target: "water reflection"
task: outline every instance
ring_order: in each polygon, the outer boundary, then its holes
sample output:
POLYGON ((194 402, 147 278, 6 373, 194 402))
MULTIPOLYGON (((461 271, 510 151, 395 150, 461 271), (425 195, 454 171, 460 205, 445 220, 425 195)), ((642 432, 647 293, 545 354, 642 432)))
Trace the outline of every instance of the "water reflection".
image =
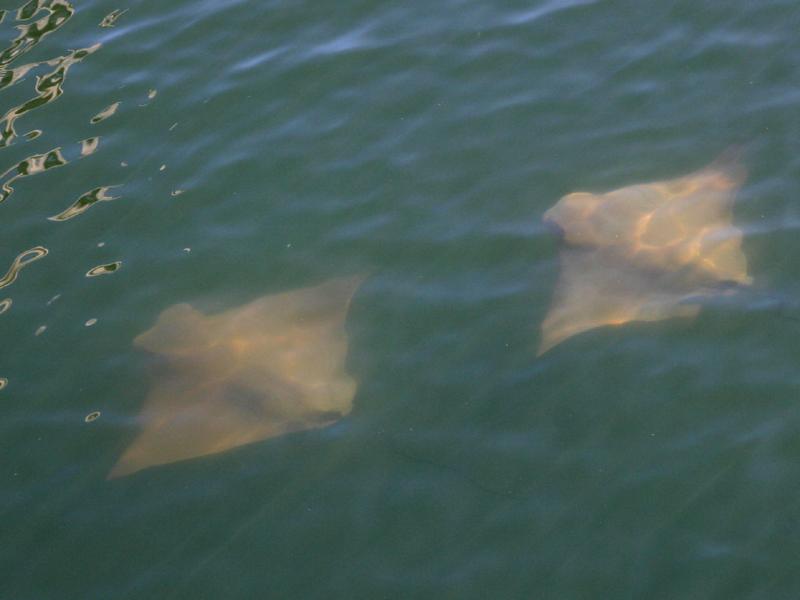
MULTIPOLYGON (((14 37, 6 44, 0 43, 0 94, 14 86, 33 85, 32 93, 20 91, 20 96, 0 109, 0 150, 18 144, 30 143, 32 147, 44 132, 33 124, 26 132, 19 124, 34 119, 40 109, 54 102, 64 94, 70 69, 102 48, 100 43, 83 43, 81 48, 67 51, 63 48, 42 57, 42 46, 38 46, 36 60, 25 61, 25 56, 48 36, 65 26, 77 11, 73 4, 65 0, 30 0, 17 9, 0 12, 0 21, 14 19, 14 37)), ((49 148, 34 148, 22 154, 25 158, 14 157, 14 163, 0 168, 0 204, 14 194, 19 180, 65 166, 77 160, 94 155, 100 148, 101 137, 87 135, 83 140, 68 140, 64 143, 50 143, 49 148)), ((48 219, 57 222, 66 221, 84 212, 96 203, 116 199, 110 192, 113 186, 96 185, 82 194, 69 206, 48 219)), ((34 246, 15 258, 5 275, 0 280, 0 288, 7 287, 15 281, 23 268, 48 254, 48 248, 28 243, 21 247, 34 246)), ((114 115, 122 102, 118 101, 109 104, 90 119, 90 124, 96 124, 114 115)), ((93 267, 85 276, 92 277, 115 272, 122 265, 119 261, 93 267)), ((114 10, 99 23, 103 27, 112 27, 127 10, 114 10)), ((13 303, 11 297, 0 300, 0 313, 8 311, 13 303)), ((47 326, 41 325, 34 335, 43 334, 47 326)), ((92 326, 97 319, 90 319, 85 325, 92 326)), ((56 295, 46 305, 51 304, 60 296, 56 295)))
MULTIPOLYGON (((44 172, 48 170, 68 164, 70 160, 64 156, 62 149, 58 147, 41 154, 35 154, 27 157, 0 175, 0 202, 4 201, 14 192, 14 188, 11 184, 19 179, 44 172)), ((79 141, 79 149, 75 158, 81 158, 91 155, 96 151, 100 140, 98 136, 79 141)), ((108 189, 113 186, 97 189, 108 189)))
POLYGON ((96 266, 91 269, 86 273, 86 277, 94 277, 113 273, 117 271, 121 266, 122 262, 120 260, 115 262, 96 266))
MULTIPOLYGON (((16 280, 21 269, 33 262, 40 259, 48 254, 48 250, 40 245, 23 252, 16 257, 6 274, 0 280, 0 288, 3 288, 11 284, 16 280)), ((9 303, 4 310, 10 306, 10 299, 9 303)))
MULTIPOLYGON (((17 137, 15 126, 17 120, 30 111, 52 102, 63 94, 63 86, 68 72, 71 67, 93 53, 100 47, 99 43, 90 47, 70 52, 66 55, 50 61, 21 66, 24 74, 43 63, 55 67, 52 71, 42 76, 37 76, 35 88, 37 95, 17 106, 11 108, 0 119, 0 148, 10 145, 17 137)), ((9 76, 4 74, 1 81, 8 81, 6 87, 20 80, 22 76, 13 73, 9 76)))
POLYGON ((93 154, 96 150, 99 144, 100 138, 98 137, 91 137, 93 138, 88 138, 80 142, 81 147, 80 154, 83 157, 93 154))
POLYGON ((69 207, 57 215, 47 218, 52 221, 66 221, 84 212, 98 202, 116 200, 119 196, 113 196, 108 193, 114 186, 104 186, 95 188, 83 194, 69 207))
POLYGON ((114 115, 119 107, 121 103, 118 101, 105 108, 97 114, 91 118, 90 123, 95 124, 100 122, 114 115))
POLYGON ((62 166, 68 162, 64 157, 60 148, 55 148, 42 154, 34 154, 24 159, 0 175, 0 202, 4 201, 15 191, 11 184, 17 180, 32 175, 43 172, 49 169, 62 166))
POLYGON ((105 28, 113 27, 118 19, 128 11, 128 9, 116 9, 104 17, 98 26, 105 28))
POLYGON ((15 26, 20 33, 11 43, 9 47, 0 52, 0 67, 7 65, 36 46, 43 38, 63 26, 74 13, 74 9, 72 5, 64 0, 32 0, 17 10, 16 21, 24 21, 32 18, 40 12, 45 11, 46 15, 31 23, 15 26))

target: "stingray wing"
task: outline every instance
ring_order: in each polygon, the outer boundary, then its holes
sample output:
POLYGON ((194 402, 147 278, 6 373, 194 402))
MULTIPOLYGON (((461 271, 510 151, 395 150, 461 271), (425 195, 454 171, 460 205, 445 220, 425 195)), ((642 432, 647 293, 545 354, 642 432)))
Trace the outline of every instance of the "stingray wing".
POLYGON ((289 432, 328 425, 350 412, 357 382, 345 371, 347 340, 344 324, 349 302, 362 278, 335 279, 320 286, 271 295, 215 315, 206 316, 187 305, 176 305, 164 311, 154 327, 136 338, 135 344, 164 357, 166 364, 145 402, 140 418, 142 429, 111 471, 109 477, 123 476, 147 467, 215 453, 289 432))
POLYGON ((711 295, 713 286, 722 282, 751 283, 744 254, 741 249, 742 233, 732 225, 732 204, 736 191, 744 179, 744 172, 733 156, 724 156, 705 168, 686 176, 670 180, 629 186, 603 194, 580 192, 567 195, 545 213, 544 220, 561 230, 560 272, 552 305, 542 324, 541 354, 571 336, 600 326, 617 325, 633 321, 654 321, 679 316, 695 316, 700 306, 686 302, 686 298, 711 295))
POLYGON ((560 255, 560 274, 551 307, 541 326, 542 332, 538 355, 542 354, 568 338, 597 327, 619 325, 634 321, 654 321, 681 316, 695 316, 699 310, 699 304, 686 303, 689 296, 698 297, 699 293, 689 294, 671 273, 654 274, 631 268, 627 262, 607 251, 590 252, 580 249, 565 249, 560 255))

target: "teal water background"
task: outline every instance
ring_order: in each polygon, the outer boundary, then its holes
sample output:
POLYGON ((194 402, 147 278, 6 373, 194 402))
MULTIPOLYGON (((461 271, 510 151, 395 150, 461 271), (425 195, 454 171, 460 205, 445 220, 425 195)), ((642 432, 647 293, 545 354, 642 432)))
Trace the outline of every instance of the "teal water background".
MULTIPOLYGON (((0 295, 14 302, 0 317, 0 458, 0 599, 175 598, 800 598, 800 310, 799 306, 800 6, 792 0, 714 2, 689 0, 404 1, 340 0, 74 2, 70 17, 2 71, 95 48, 60 75, 64 92, 19 116, 13 140, 4 119, 0 171, 60 147, 65 165, 12 181, 13 192, 0 205, 0 272, 25 250, 42 246, 49 254, 25 266, 0 295), (254 298, 354 273, 369 273, 348 314, 348 371, 360 382, 353 412, 339 423, 107 482, 104 476, 136 433, 136 417, 151 382, 147 358, 130 343, 164 308, 181 301, 220 311, 254 298), (733 210, 755 282, 752 293, 705 307, 698 319, 600 329, 576 336, 537 360, 538 333, 557 278, 557 243, 540 216, 565 193, 668 178, 701 168, 732 143, 746 145, 749 176, 733 210), (50 221, 88 192, 106 186, 114 200, 95 202, 69 220, 50 221), (87 278, 89 268, 121 260, 113 274, 87 278), (114 9, 128 9, 111 28, 97 26, 114 9), (89 119, 117 101, 116 114, 94 125, 89 119), (97 149, 81 158, 79 141, 98 136, 97 149)), ((0 92, 2 112, 36 98, 36 80, 60 66, 39 65, 0 92)), ((8 46, 16 36, 15 6, 8 5, 0 34, 8 46)))

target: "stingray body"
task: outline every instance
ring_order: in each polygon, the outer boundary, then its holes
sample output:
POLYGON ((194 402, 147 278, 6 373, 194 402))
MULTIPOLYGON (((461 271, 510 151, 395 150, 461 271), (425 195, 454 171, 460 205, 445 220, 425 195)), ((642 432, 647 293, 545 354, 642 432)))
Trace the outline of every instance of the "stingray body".
POLYGON ((562 237, 559 277, 551 306, 543 322, 539 356, 571 336, 599 327, 624 324, 633 321, 650 321, 697 315, 702 298, 719 294, 724 284, 748 285, 753 281, 747 272, 747 261, 741 249, 742 232, 732 224, 732 202, 746 175, 736 152, 728 152, 702 170, 675 179, 629 186, 602 194, 580 192, 567 195, 545 213, 544 221, 557 229, 562 237))
POLYGON ((347 341, 344 325, 349 303, 362 278, 355 277, 332 280, 317 286, 267 296, 218 314, 206 315, 185 304, 173 305, 162 312, 153 328, 135 338, 134 345, 164 358, 162 376, 155 381, 140 415, 142 429, 109 473, 109 478, 124 476, 148 467, 225 451, 232 448, 290 432, 329 425, 350 412, 357 382, 345 372, 347 341))

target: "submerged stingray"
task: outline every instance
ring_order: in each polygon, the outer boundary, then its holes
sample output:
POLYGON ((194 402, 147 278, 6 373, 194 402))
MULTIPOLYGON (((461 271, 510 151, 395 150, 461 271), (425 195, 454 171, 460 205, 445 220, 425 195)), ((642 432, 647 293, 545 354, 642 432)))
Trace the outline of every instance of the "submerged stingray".
POLYGON ((544 221, 555 226, 563 236, 560 254, 560 273, 551 307, 543 322, 539 355, 572 336, 600 326, 619 325, 633 321, 652 321, 698 314, 701 299, 722 293, 724 283, 747 285, 753 281, 747 274, 747 261, 741 249, 742 232, 732 225, 732 201, 746 174, 735 152, 728 152, 703 169, 676 179, 625 187, 602 194, 579 192, 566 195, 544 214, 544 221))
POLYGON ((147 467, 225 451, 234 447, 294 431, 327 426, 350 412, 357 384, 344 370, 347 342, 344 324, 349 304, 362 277, 334 279, 317 286, 267 296, 218 314, 206 315, 185 304, 174 305, 161 313, 154 327, 135 338, 134 345, 162 356, 166 362, 164 376, 156 381, 145 402, 141 416, 142 430, 109 473, 109 478, 127 475, 147 467))

